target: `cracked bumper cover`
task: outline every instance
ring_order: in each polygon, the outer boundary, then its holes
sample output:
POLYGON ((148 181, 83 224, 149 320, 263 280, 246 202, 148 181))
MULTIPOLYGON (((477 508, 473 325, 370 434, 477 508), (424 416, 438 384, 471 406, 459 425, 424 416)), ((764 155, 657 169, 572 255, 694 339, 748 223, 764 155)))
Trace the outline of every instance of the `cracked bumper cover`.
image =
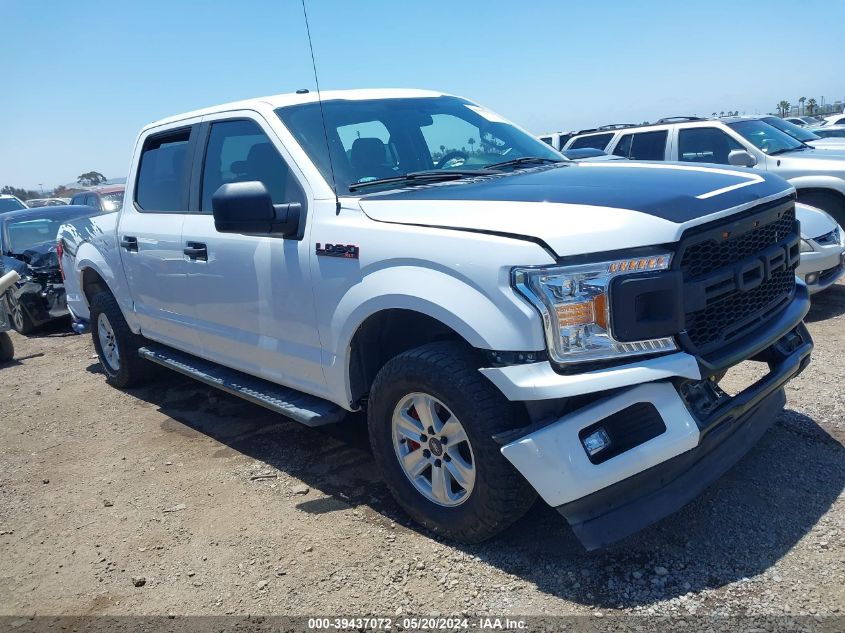
POLYGON ((722 395, 704 408, 688 403, 679 391, 679 379, 665 379, 626 388, 539 428, 528 427, 525 434, 502 446, 501 452, 525 477, 545 501, 557 509, 569 522, 578 538, 588 550, 601 548, 638 531, 678 510, 696 497, 744 456, 772 424, 785 403, 783 385, 806 367, 813 345, 809 333, 801 321, 809 305, 809 298, 803 286, 791 313, 798 318, 773 341, 771 331, 760 333, 760 340, 767 346, 746 357, 768 363, 769 373, 735 396, 722 395), (644 402, 653 405, 665 426, 664 432, 600 463, 592 463, 583 447, 579 435, 581 431, 631 406, 644 402))

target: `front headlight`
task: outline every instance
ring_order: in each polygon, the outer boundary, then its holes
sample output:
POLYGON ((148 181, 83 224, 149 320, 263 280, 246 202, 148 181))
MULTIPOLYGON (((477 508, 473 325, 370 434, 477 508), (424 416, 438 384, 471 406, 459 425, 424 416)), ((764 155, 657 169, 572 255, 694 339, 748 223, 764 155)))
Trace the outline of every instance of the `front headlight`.
POLYGON ((672 351, 678 348, 672 337, 632 342, 614 341, 610 325, 609 285, 613 277, 634 273, 667 269, 671 259, 669 253, 641 258, 608 261, 589 264, 541 268, 515 268, 512 272, 513 286, 539 311, 543 319, 548 351, 551 359, 559 363, 574 363, 672 351))

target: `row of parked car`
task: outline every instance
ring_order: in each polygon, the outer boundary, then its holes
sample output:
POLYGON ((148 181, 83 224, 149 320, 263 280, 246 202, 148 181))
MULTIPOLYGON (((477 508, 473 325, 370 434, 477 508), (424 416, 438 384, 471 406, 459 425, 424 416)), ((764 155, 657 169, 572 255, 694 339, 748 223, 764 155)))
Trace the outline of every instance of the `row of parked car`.
POLYGON ((66 202, 57 198, 50 198, 22 201, 11 195, 0 195, 0 277, 11 271, 17 272, 20 278, 3 296, 0 308, 9 324, 20 334, 30 334, 50 321, 68 316, 65 293, 57 256, 56 234, 62 223, 93 215, 117 211, 123 201, 124 185, 103 187, 78 193, 66 202))
MULTIPOLYGON (((670 161, 694 164, 720 164, 762 170, 780 175, 796 187, 799 204, 795 207, 802 229, 801 263, 797 271, 813 294, 833 285, 845 272, 842 259, 843 245, 842 227, 845 223, 845 137, 831 136, 823 138, 813 132, 817 127, 810 126, 808 120, 802 125, 771 115, 757 116, 737 116, 714 119, 690 116, 663 118, 652 124, 611 124, 570 134, 546 134, 539 138, 576 159, 585 152, 601 152, 601 157, 585 157, 588 161, 610 157, 643 161, 670 161)), ((824 128, 836 131, 840 119, 845 120, 845 114, 832 117, 824 128)))

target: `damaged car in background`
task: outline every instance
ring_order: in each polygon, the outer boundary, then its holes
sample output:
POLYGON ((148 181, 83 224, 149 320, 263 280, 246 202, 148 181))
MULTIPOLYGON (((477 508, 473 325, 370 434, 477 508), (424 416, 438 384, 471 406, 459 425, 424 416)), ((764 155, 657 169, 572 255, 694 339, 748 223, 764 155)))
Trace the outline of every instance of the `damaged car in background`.
POLYGON ((57 255, 56 236, 59 226, 68 221, 101 214, 90 207, 66 205, 16 211, 0 215, 0 275, 15 270, 21 277, 4 295, 2 308, 7 310, 12 327, 21 334, 29 334, 50 321, 64 317, 68 314, 65 297, 65 292, 57 255))

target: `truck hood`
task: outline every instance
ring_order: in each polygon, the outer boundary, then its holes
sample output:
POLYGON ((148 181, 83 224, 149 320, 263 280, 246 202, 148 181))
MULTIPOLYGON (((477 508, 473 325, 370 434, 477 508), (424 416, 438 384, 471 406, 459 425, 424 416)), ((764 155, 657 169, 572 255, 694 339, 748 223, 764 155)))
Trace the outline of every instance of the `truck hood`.
POLYGON ((841 150, 833 149, 818 149, 814 148, 800 151, 790 152, 767 157, 768 165, 771 170, 773 162, 776 169, 786 169, 797 172, 802 171, 810 175, 835 172, 840 176, 845 172, 845 147, 841 150))
POLYGON ((358 201, 364 213, 375 221, 499 234, 541 242, 559 257, 674 242, 687 227, 714 219, 732 210, 793 193, 793 188, 778 176, 739 168, 702 166, 661 162, 603 161, 571 163, 519 172, 365 195, 358 201))

